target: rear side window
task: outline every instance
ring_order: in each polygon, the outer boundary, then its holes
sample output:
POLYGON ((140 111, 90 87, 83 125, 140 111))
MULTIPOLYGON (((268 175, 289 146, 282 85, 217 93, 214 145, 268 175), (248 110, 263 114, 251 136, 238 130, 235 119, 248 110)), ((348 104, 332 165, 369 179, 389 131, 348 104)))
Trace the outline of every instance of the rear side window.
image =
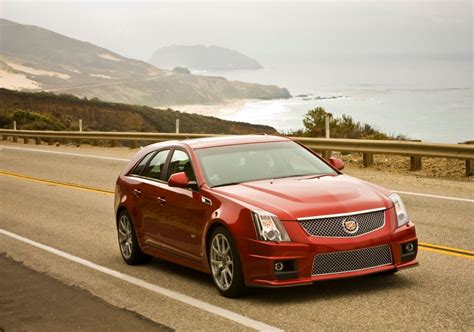
POLYGON ((170 161, 168 169, 167 180, 173 174, 180 172, 185 172, 187 176, 190 181, 194 181, 196 180, 189 156, 186 152, 179 150, 174 150, 173 155, 170 161))
POLYGON ((139 163, 130 173, 130 174, 135 175, 141 175, 150 159, 154 156, 155 152, 150 152, 152 153, 147 154, 139 163))
POLYGON ((154 155, 146 167, 146 168, 142 174, 143 176, 159 180, 163 180, 163 173, 165 165, 169 152, 169 150, 163 150, 154 155))

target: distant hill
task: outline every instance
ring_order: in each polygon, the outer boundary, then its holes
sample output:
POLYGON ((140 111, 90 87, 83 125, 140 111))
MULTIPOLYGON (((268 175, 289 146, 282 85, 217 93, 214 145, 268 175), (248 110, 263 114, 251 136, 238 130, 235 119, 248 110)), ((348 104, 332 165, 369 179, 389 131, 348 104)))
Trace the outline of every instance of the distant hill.
POLYGON ((97 98, 108 101, 154 106, 189 104, 214 104, 230 99, 261 99, 288 98, 290 95, 287 89, 283 89, 276 86, 252 84, 227 80, 221 77, 199 76, 159 69, 148 63, 124 57, 118 54, 92 44, 67 37, 43 28, 15 23, 4 19, 0 19, 0 87, 21 90, 39 91, 43 90, 58 93, 67 93, 82 97, 97 98))
POLYGON ((56 95, 52 93, 40 92, 34 93, 16 91, 0 88, 0 128, 12 128, 13 120, 17 121, 18 129, 57 130, 78 130, 78 120, 82 118, 85 130, 94 131, 131 131, 154 132, 175 132, 175 120, 180 118, 180 131, 186 133, 244 134, 261 133, 273 134, 277 132, 273 127, 246 123, 222 120, 218 118, 180 112, 169 109, 158 109, 142 106, 104 102, 97 99, 89 100, 70 95, 56 95))
POLYGON ((218 46, 193 45, 193 46, 177 45, 166 46, 155 51, 148 62, 160 68, 173 68, 179 66, 199 70, 238 70, 247 69, 254 70, 263 68, 257 61, 237 51, 218 46))

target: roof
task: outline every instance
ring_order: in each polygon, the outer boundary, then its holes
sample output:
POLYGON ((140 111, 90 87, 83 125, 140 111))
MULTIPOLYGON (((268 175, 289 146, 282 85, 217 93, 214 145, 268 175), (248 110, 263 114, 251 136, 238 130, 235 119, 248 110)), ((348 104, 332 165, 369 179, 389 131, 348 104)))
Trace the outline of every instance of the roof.
POLYGON ((181 142, 186 144, 193 149, 198 149, 212 147, 231 145, 245 144, 254 143, 275 142, 288 141, 289 139, 285 137, 276 136, 270 135, 237 135, 233 136, 218 136, 202 138, 192 139, 188 139, 181 142))

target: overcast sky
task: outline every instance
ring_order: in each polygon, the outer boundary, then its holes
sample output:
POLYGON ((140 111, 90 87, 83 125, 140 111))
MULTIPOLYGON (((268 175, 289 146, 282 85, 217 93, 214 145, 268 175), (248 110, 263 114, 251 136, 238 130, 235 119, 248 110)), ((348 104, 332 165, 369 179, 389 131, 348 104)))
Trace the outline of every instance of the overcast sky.
POLYGON ((408 56, 472 56, 472 1, 444 1, 321 1, 309 3, 279 2, 235 2, 222 1, 214 3, 188 2, 92 2, 10 2, 1 0, 0 5, 0 16, 20 23, 40 26, 71 37, 90 42, 127 56, 147 60, 156 48, 172 44, 215 44, 239 50, 262 61, 289 61, 310 59, 316 57, 375 56, 379 55, 408 56))

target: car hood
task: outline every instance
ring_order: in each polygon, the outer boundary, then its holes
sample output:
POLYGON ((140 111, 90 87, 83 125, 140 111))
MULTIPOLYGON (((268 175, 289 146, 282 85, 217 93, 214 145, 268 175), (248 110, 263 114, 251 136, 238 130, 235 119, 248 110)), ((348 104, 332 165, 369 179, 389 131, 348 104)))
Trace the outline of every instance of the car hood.
POLYGON ((316 178, 303 177, 255 181, 240 184, 214 188, 216 192, 246 203, 259 209, 265 210, 275 214, 282 220, 293 220, 306 217, 344 213, 380 208, 390 208, 393 204, 387 196, 391 193, 380 187, 346 175, 336 175, 316 178))

